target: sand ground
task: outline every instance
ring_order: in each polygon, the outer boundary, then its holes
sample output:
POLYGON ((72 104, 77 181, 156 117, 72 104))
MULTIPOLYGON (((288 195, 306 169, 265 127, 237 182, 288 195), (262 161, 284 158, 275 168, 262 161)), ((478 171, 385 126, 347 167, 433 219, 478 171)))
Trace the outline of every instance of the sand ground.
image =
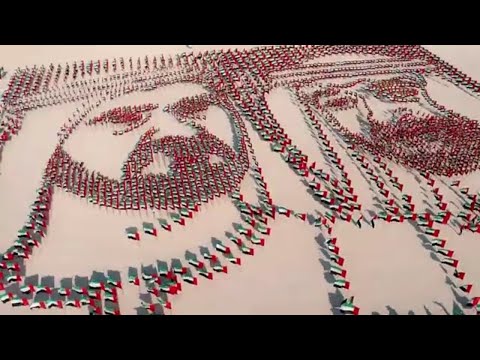
MULTIPOLYGON (((140 243, 125 238, 124 229, 130 226, 142 227, 142 222, 155 222, 166 213, 122 212, 96 207, 58 190, 54 196, 49 233, 42 247, 33 254, 26 275, 52 279, 57 287, 62 280, 77 276, 90 276, 93 272, 120 271, 125 284, 128 267, 154 264, 157 260, 184 259, 186 251, 198 254, 200 246, 210 246, 214 237, 226 242, 225 231, 232 231, 233 223, 240 222, 239 215, 229 199, 219 199, 205 205, 186 227, 174 226, 171 233, 161 230, 156 238, 143 234, 140 243)), ((255 257, 242 256, 242 266, 229 265, 229 274, 215 273, 213 281, 199 277, 199 286, 186 285, 181 294, 173 298, 173 309, 166 314, 335 314, 332 304, 339 297, 328 274, 328 258, 322 244, 326 237, 317 229, 292 217, 271 222, 272 233, 266 240, 266 247, 255 247, 255 257)), ((375 229, 365 226, 359 229, 351 224, 341 223, 335 230, 344 257, 353 295, 363 314, 450 314, 455 296, 445 278, 445 271, 423 245, 416 230, 409 223, 389 224, 378 222, 375 229)), ((63 105, 28 113, 21 132, 4 150, 0 166, 0 247, 6 250, 26 218, 46 163, 56 144, 56 133, 74 111, 76 105, 63 105)), ((191 51, 184 45, 172 46, 0 46, 0 64, 11 74, 15 68, 36 64, 63 63, 84 58, 138 57, 148 54, 174 54, 191 51)), ((64 146, 72 156, 85 162, 86 166, 116 178, 120 176, 121 164, 148 125, 120 138, 111 135, 112 127, 80 127, 64 146)), ((325 208, 314 200, 302 182, 254 131, 250 124, 245 125, 275 204, 313 215, 325 208)), ((288 89, 276 89, 266 97, 276 119, 298 146, 309 155, 309 163, 315 161, 318 168, 331 168, 288 89)), ((152 102, 160 105, 152 115, 161 136, 178 134, 190 136, 192 131, 161 111, 164 105, 185 96, 204 93, 203 88, 190 85, 175 85, 157 90, 128 95, 102 105, 94 115, 114 107, 152 102)), ((428 80, 429 94, 445 106, 475 119, 480 118, 480 101, 455 88, 440 78, 428 80)), ((480 287, 480 275, 478 234, 457 235, 454 229, 446 227, 442 234, 455 250, 475 288, 480 287)), ((359 168, 348 155, 345 145, 325 123, 324 129, 345 165, 364 209, 374 209, 376 193, 359 168)), ((473 78, 480 79, 480 71, 476 65, 480 57, 480 46, 426 46, 431 50, 473 78)), ((418 212, 432 202, 431 194, 424 190, 413 173, 391 163, 387 164, 405 185, 405 192, 412 195, 418 212)), ((226 114, 220 108, 211 108, 207 114, 206 127, 229 145, 233 138, 226 114)), ((119 297, 123 314, 136 314, 140 296, 145 297, 145 289, 126 284, 119 297)), ((240 188, 247 201, 254 201, 256 195, 252 178, 247 174, 240 188)), ((454 213, 462 206, 459 197, 445 185, 439 184, 454 213)), ((480 191, 479 173, 474 173, 459 179, 474 192, 480 191)), ((28 309, 14 309, 0 303, 0 314, 30 314, 28 309)), ((223 48, 247 48, 252 46, 193 46, 193 51, 223 48)), ((158 157, 150 171, 166 171, 166 160, 158 157)), ((43 311, 47 314, 79 314, 87 309, 43 311)), ((354 114, 346 114, 342 121, 351 122, 355 131, 354 114)), ((375 104, 375 112, 386 113, 388 106, 375 104)), ((324 62, 351 60, 351 57, 337 57, 324 62)), ((8 77, 0 82, 0 90, 4 89, 8 77)))

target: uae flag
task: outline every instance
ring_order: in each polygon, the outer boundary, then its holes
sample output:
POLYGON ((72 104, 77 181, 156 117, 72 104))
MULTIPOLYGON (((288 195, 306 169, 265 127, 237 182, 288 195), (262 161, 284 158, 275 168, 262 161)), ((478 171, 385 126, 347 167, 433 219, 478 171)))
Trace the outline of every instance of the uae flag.
POLYGON ((415 205, 413 204, 407 203, 409 204, 402 204, 402 208, 406 210, 406 211, 413 212, 415 208, 415 205))
POLYGON ((93 281, 89 281, 88 286, 92 289, 100 289, 104 290, 105 288, 104 283, 102 282, 93 281))
POLYGON ((20 238, 29 238, 31 237, 29 232, 25 230, 21 230, 17 232, 17 237, 20 238))
POLYGON ((332 252, 337 255, 339 254, 340 248, 333 244, 328 244, 327 246, 328 250, 332 252))
POLYGON ((268 207, 264 207, 264 210, 265 214, 273 219, 275 219, 276 208, 274 206, 270 206, 268 207))
POLYGON ((28 306, 29 304, 28 299, 22 298, 14 298, 13 300, 12 298, 11 305, 14 307, 24 306, 28 306))
POLYGON ((354 307, 353 300, 354 302, 354 297, 349 298, 351 299, 346 299, 343 301, 342 301, 341 305, 338 309, 343 313, 348 314, 358 315, 359 313, 359 308, 355 306, 354 307))
POLYGON ((5 294, 0 294, 0 300, 2 303, 6 303, 10 301, 13 297, 14 296, 13 293, 3 293, 5 294))
POLYGON ((171 226, 172 225, 168 224, 167 220, 161 219, 158 220, 162 228, 168 231, 171 231, 171 226))
POLYGON ((456 181, 452 181, 450 184, 451 187, 458 187, 460 185, 460 181, 458 180, 454 180, 456 181))
POLYGON ((265 245, 265 239, 263 238, 259 238, 257 235, 253 234, 249 239, 253 244, 263 246, 265 245))
POLYGON ((34 293, 35 291, 35 286, 30 284, 31 285, 21 287, 20 290, 22 293, 27 294, 34 293))
POLYGON ((277 209, 278 213, 284 215, 288 217, 290 217, 291 212, 292 211, 284 207, 280 206, 278 206, 277 209))
POLYGON ((228 255, 227 253, 227 259, 230 263, 241 266, 241 259, 239 258, 234 257, 233 254, 229 253, 228 255))
POLYGON ((472 307, 478 307, 479 304, 480 306, 480 297, 475 297, 471 299, 467 304, 467 306, 472 307))
POLYGON ((389 191, 385 189, 382 189, 378 192, 380 192, 380 194, 386 198, 388 198, 389 192, 389 191))
POLYGON ((205 267, 204 269, 200 269, 198 272, 200 275, 210 280, 214 279, 213 278, 213 273, 209 272, 205 267))
POLYGON ((396 188, 400 191, 404 190, 403 189, 403 184, 395 182, 395 183, 392 184, 392 186, 396 188))
POLYGON ((225 246, 221 243, 215 243, 215 248, 216 250, 221 252, 225 254, 230 254, 231 252, 230 248, 225 246))
POLYGON ((241 217, 245 222, 251 226, 253 226, 253 228, 256 224, 256 222, 252 217, 248 216, 242 214, 241 217))
POLYGON ((194 285, 198 285, 198 279, 195 277, 193 275, 191 271, 187 271, 186 273, 182 275, 182 280, 190 284, 194 285))
POLYGON ((346 277, 347 271, 339 267, 335 266, 330 266, 330 273, 336 275, 337 275, 344 278, 346 277))
POLYGON ((82 304, 81 304, 80 300, 76 299, 71 299, 73 300, 68 300, 65 302, 65 306, 80 308, 82 304))
POLYGON ((71 288, 73 289, 72 290, 78 294, 88 295, 88 289, 84 287, 80 287, 75 286, 71 288))
POLYGON ((201 250, 201 255, 206 259, 208 259, 212 261, 218 261, 218 259, 216 255, 212 255, 208 249, 205 248, 201 250))
POLYGON ((444 248, 446 243, 446 240, 440 239, 433 239, 431 243, 431 245, 435 247, 439 247, 444 248))
POLYGON ((49 309, 53 307, 57 307, 58 308, 63 309, 63 302, 59 300, 50 300, 46 302, 47 309, 49 309))
POLYGON ((172 213, 170 216, 174 222, 179 224, 183 226, 185 225, 185 221, 181 216, 181 215, 176 213, 172 213))
POLYGON ((334 254, 330 254, 330 260, 333 261, 340 266, 343 266, 344 262, 344 258, 339 256, 339 255, 334 254))
POLYGON ((241 252, 245 254, 253 256, 254 254, 254 249, 244 245, 243 244, 240 248, 241 252))
POLYGON ((227 266, 222 266, 222 265, 218 260, 213 261, 212 259, 210 266, 211 264, 212 269, 216 272, 221 272, 228 273, 228 269, 227 266))
POLYGON ((30 305, 30 309, 46 309, 47 307, 46 308, 46 303, 43 301, 39 301, 41 302, 34 302, 30 305))
POLYGON ((304 213, 295 213, 295 217, 296 217, 302 220, 303 221, 307 220, 306 219, 306 214, 304 213))
POLYGON ((327 211, 324 216, 332 223, 335 223, 335 219, 336 219, 332 212, 331 211, 327 211))
POLYGON ((170 303, 167 299, 164 299, 164 298, 160 296, 156 298, 156 299, 159 304, 167 309, 172 309, 171 301, 170 303))
POLYGON ((454 252, 455 251, 442 248, 438 248, 437 250, 436 248, 436 253, 439 253, 449 258, 453 257, 454 252))
POLYGON ((137 286, 141 285, 140 284, 140 281, 138 277, 138 276, 129 275, 128 279, 129 283, 133 284, 137 286))
POLYGON ((348 290, 350 287, 350 282, 347 281, 342 279, 343 280, 336 280, 333 285, 337 288, 343 288, 348 290))
POLYGON ((257 224, 257 227, 256 225, 255 229, 262 234, 266 235, 270 235, 271 230, 270 228, 265 226, 262 224, 257 224))
POLYGON ((109 277, 107 279, 107 284, 108 284, 116 288, 118 288, 122 289, 122 282, 120 281, 114 280, 113 278, 109 277))
POLYGON ((154 226, 154 225, 150 223, 146 223, 144 224, 143 225, 143 229, 144 233, 155 236, 156 238, 157 234, 157 230, 154 226))
POLYGON ((384 203, 385 204, 391 206, 393 205, 395 200, 392 198, 393 199, 388 199, 383 201, 384 203))
POLYGON ((181 208, 180 211, 179 211, 181 215, 185 217, 192 218, 193 215, 192 211, 189 210, 185 208, 181 208))
POLYGON ((447 203, 439 202, 437 202, 436 205, 437 206, 443 211, 444 210, 447 208, 447 203))
POLYGON ((430 235, 435 237, 439 237, 438 236, 440 232, 440 230, 438 229, 429 228, 425 229, 425 234, 430 235))
POLYGON ((238 200, 243 201, 243 195, 238 192, 233 192, 231 195, 232 198, 238 200))
POLYGON ((58 294, 61 296, 70 296, 71 294, 71 289, 69 288, 61 288, 58 290, 58 294))
POLYGON ((465 188, 461 188, 460 191, 462 194, 467 194, 469 192, 469 188, 467 187, 465 188))
POLYGON ((253 233, 252 230, 252 229, 247 228, 241 225, 237 228, 237 232, 240 234, 247 236, 247 237, 251 237, 253 233))
POLYGON ((466 293, 470 293, 473 286, 472 284, 465 284, 467 285, 463 285, 458 288, 462 290, 462 291, 466 293))
POLYGON ((128 239, 135 240, 135 241, 139 241, 140 239, 140 234, 137 232, 128 232, 127 235, 128 239))
POLYGON ((411 203, 412 197, 413 196, 405 194, 403 195, 402 196, 402 200, 407 202, 410 203, 411 203))
POLYGON ((454 272, 454 276, 459 279, 463 280, 465 276, 465 272, 460 272, 456 270, 458 269, 455 269, 454 272))
POLYGON ((340 214, 340 218, 345 221, 350 222, 352 219, 352 217, 350 213, 342 212, 340 214))
POLYGON ((156 310, 156 305, 154 304, 152 304, 141 301, 141 306, 150 312, 154 313, 156 310))
POLYGON ((459 261, 455 259, 451 258, 445 258, 441 260, 441 263, 451 266, 455 268, 459 267, 458 266, 458 263, 459 261))
POLYGON ((120 311, 118 307, 119 306, 111 305, 106 304, 104 307, 104 314, 109 315, 120 315, 120 311))
POLYGON ((205 264, 202 262, 197 260, 196 257, 194 259, 193 257, 187 260, 187 262, 191 265, 195 267, 197 269, 201 269, 205 268, 205 264))

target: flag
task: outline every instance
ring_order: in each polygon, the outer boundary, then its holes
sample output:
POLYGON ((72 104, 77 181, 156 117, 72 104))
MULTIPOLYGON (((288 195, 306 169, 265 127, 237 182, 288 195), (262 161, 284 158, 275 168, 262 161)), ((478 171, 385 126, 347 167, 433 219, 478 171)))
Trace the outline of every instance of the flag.
POLYGON ((344 288, 348 290, 350 287, 350 283, 348 281, 344 280, 336 280, 333 285, 337 288, 344 288))
POLYGON ((11 300, 11 304, 13 307, 22 306, 28 306, 29 304, 28 299, 24 298, 20 298, 16 297, 11 300))
POLYGON ((440 231, 439 229, 428 228, 424 230, 427 235, 430 235, 436 237, 439 235, 440 231))
POLYGON ((303 221, 307 220, 306 219, 306 214, 304 213, 297 213, 293 214, 296 215, 294 216, 302 220, 303 221))
POLYGON ((290 217, 291 212, 292 211, 284 207, 280 206, 278 206, 277 209, 278 213, 279 213, 288 217, 290 217))
POLYGON ((210 264, 213 270, 217 272, 221 272, 228 273, 228 269, 227 266, 222 266, 222 265, 218 259, 214 260, 211 260, 211 262, 210 264))
POLYGON ((176 213, 174 213, 170 214, 171 217, 174 222, 179 224, 183 226, 185 225, 185 221, 180 215, 176 213))
POLYGON ((180 212, 181 215, 185 217, 192 218, 193 214, 192 212, 185 208, 181 208, 179 212, 180 212))
POLYGON ((265 240, 264 238, 260 238, 254 234, 248 239, 253 243, 253 244, 263 246, 265 245, 265 240))
POLYGON ((156 238, 157 234, 157 230, 154 226, 153 224, 149 223, 144 223, 143 225, 143 229, 144 233, 155 236, 156 238))
POLYGON ((344 265, 345 259, 340 256, 332 254, 330 254, 330 260, 331 260, 337 264, 337 265, 342 266, 344 265))
POLYGON ((172 225, 168 224, 167 220, 163 219, 160 219, 158 220, 162 228, 168 231, 171 231, 171 226, 172 225))
POLYGON ((457 268, 458 264, 458 260, 451 258, 446 258, 441 260, 441 263, 452 266, 452 267, 457 268))
POLYGON ((402 200, 407 202, 410 203, 411 203, 412 197, 413 196, 404 194, 403 196, 402 194, 402 200))
POLYGON ((266 235, 270 235, 271 228, 265 226, 262 224, 256 224, 258 225, 254 228, 262 234, 266 235))
POLYGON ((354 303, 354 297, 351 297, 351 298, 343 300, 340 307, 337 308, 343 313, 357 315, 359 314, 359 308, 355 306, 354 307, 353 301, 354 303))
POLYGON ((469 192, 469 188, 467 187, 465 188, 461 188, 460 191, 462 194, 467 194, 469 192))
POLYGON ((127 237, 130 239, 138 241, 140 240, 140 235, 138 232, 136 227, 130 227, 125 230, 127 234, 127 237))
POLYGON ((39 308, 44 309, 48 308, 46 307, 46 303, 43 301, 39 301, 41 302, 34 302, 30 305, 30 309, 34 309, 39 308))
POLYGON ((336 275, 340 276, 344 278, 346 277, 347 271, 339 267, 331 265, 330 268, 330 273, 336 275))
POLYGON ((57 307, 58 308, 63 309, 63 302, 59 300, 48 300, 46 303, 47 309, 49 309, 53 307, 57 307))
POLYGON ((456 181, 452 181, 450 184, 451 187, 458 187, 460 183, 460 181, 458 180, 454 180, 456 181))
MULTIPOLYGON (((193 285, 198 285, 198 279, 195 277, 193 275, 190 270, 188 270, 183 274, 182 275, 182 280, 193 285)), ((200 274, 207 272, 205 271, 201 270, 203 271, 199 271, 200 274)))
POLYGON ((460 289, 466 293, 470 293, 473 286, 472 284, 465 284, 467 285, 463 285, 459 287, 460 289))
POLYGON ((227 254, 231 253, 231 252, 230 248, 225 246, 221 243, 215 243, 215 249, 225 254, 227 254))
POLYGON ((227 253, 227 257, 226 255, 228 261, 233 264, 238 265, 240 266, 241 264, 241 259, 239 258, 234 257, 233 254, 229 253, 228 255, 227 253))
POLYGON ((456 268, 454 271, 454 277, 459 278, 461 280, 463 280, 465 276, 465 272, 458 272, 456 268))
POLYGON ((433 246, 437 246, 443 248, 445 247, 446 241, 447 240, 438 239, 434 239, 431 241, 431 245, 433 246))
POLYGON ((454 252, 453 250, 444 249, 442 248, 438 248, 437 250, 436 248, 436 253, 439 253, 447 257, 451 258, 453 256, 454 252))
POLYGON ((252 255, 253 257, 254 253, 254 249, 244 245, 241 245, 240 248, 241 252, 248 255, 252 255))
POLYGON ((335 223, 335 217, 331 211, 327 211, 324 216, 326 217, 324 218, 327 218, 330 222, 335 223))

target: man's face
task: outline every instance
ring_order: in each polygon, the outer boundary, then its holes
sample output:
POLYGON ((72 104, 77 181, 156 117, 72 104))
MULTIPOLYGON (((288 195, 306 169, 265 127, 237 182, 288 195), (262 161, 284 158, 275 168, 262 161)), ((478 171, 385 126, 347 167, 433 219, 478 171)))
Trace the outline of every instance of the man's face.
MULTIPOLYGON (((238 186, 247 166, 244 162, 245 158, 233 149, 233 140, 242 141, 234 132, 238 125, 233 117, 229 117, 207 93, 198 90, 195 85, 173 85, 145 92, 136 91, 105 102, 82 119, 82 124, 75 128, 64 142, 62 151, 57 152, 62 158, 66 158, 63 168, 78 167, 84 176, 90 176, 94 170, 96 177, 105 183, 106 191, 122 192, 122 200, 113 199, 114 207, 121 209, 130 204, 122 204, 124 198, 127 203, 134 197, 154 208, 177 208, 182 204, 199 204, 231 191, 238 186), (83 141, 87 131, 90 135, 88 143, 83 141), (131 148, 130 153, 125 153, 125 148, 131 148)), ((81 195, 81 189, 73 189, 73 181, 67 185, 74 194, 81 195)))

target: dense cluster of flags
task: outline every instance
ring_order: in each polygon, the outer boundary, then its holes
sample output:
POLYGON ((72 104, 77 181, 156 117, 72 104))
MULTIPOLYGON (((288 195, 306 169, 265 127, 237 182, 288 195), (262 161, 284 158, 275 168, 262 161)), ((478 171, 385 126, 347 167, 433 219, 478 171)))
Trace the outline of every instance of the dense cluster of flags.
MULTIPOLYGON (((140 241, 143 234, 157 237, 160 229, 171 232, 172 224, 185 225, 200 209, 200 204, 228 194, 242 215, 243 224, 236 224, 233 232, 198 254, 185 257, 188 264, 159 262, 153 269, 130 270, 127 282, 137 285, 143 280, 155 301, 141 304, 149 313, 156 313, 159 308, 172 309, 169 297, 182 291, 181 281, 197 286, 199 276, 212 281, 215 273, 228 273, 224 260, 237 266, 242 264, 241 256, 255 256, 255 246, 264 246, 271 231, 268 219, 293 216, 306 223, 308 214, 276 204, 271 196, 247 133, 245 121, 249 122, 262 140, 285 161, 293 172, 305 180, 313 195, 326 209, 312 222, 329 236, 324 244, 330 255, 330 273, 335 276, 334 286, 346 292, 344 299, 337 308, 344 313, 357 315, 360 311, 350 293, 352 289, 337 238, 333 233, 335 221, 348 221, 361 228, 363 221, 374 227, 377 219, 393 222, 414 221, 431 239, 432 247, 445 264, 455 268, 454 277, 462 281, 466 278, 445 239, 440 238, 440 226, 449 223, 452 215, 431 174, 446 175, 463 174, 477 169, 480 148, 471 142, 480 136, 479 125, 438 104, 429 96, 422 75, 431 73, 444 74, 456 84, 478 94, 480 85, 419 46, 282 46, 243 50, 210 51, 175 56, 83 61, 17 70, 12 76, 2 99, 0 131, 0 149, 20 131, 26 112, 37 108, 78 101, 85 101, 58 133, 59 142, 45 170, 43 182, 26 224, 18 232, 14 245, 3 254, 1 287, 5 292, 1 297, 2 302, 42 309, 88 305, 92 314, 120 314, 117 291, 122 289, 121 279, 92 280, 86 285, 58 289, 23 284, 21 294, 39 296, 27 298, 5 289, 10 283, 21 282, 24 263, 46 235, 53 190, 57 187, 101 206, 122 210, 161 209, 171 211, 168 219, 158 219, 158 224, 146 223, 125 230, 127 238, 140 241), (74 160, 65 150, 62 145, 82 122, 90 126, 122 126, 114 135, 120 136, 147 123, 158 105, 152 104, 119 107, 92 117, 93 111, 102 103, 122 95, 182 82, 199 83, 209 90, 208 94, 186 97, 162 109, 195 130, 196 135, 156 137, 158 130, 153 126, 143 134, 123 165, 121 180, 112 179, 85 168, 84 163, 74 160), (294 91, 310 126, 319 140, 320 148, 331 171, 320 169, 292 141, 274 117, 264 95, 276 86, 287 86, 294 91), (382 197, 382 210, 372 217, 365 216, 345 166, 323 128, 322 118, 345 138, 348 148, 348 153, 382 197), (436 200, 437 214, 419 213, 400 181, 382 158, 391 159, 421 171, 436 200), (353 90, 362 85, 375 97, 394 102, 416 101, 421 96, 442 115, 414 114, 406 108, 396 110, 394 126, 376 120, 365 96, 353 90), (208 131, 202 123, 206 118, 206 112, 214 104, 228 112, 235 134, 234 149, 208 131), (365 107, 371 137, 351 133, 335 116, 335 112, 365 107), (257 188, 258 204, 247 203, 239 191, 240 182, 250 168, 257 188), (305 62, 326 56, 347 54, 378 55, 375 59, 319 63, 305 62), (143 174, 160 153, 172 160, 167 174, 143 174), (326 85, 320 81, 350 78, 348 82, 326 85), (375 75, 391 75, 391 79, 372 81, 375 75), (361 150, 367 150, 375 156, 372 164, 361 150), (222 162, 210 162, 212 155, 220 157, 222 162), (400 192, 401 201, 395 198, 394 191, 400 192)), ((480 199, 464 188, 459 191, 465 196, 464 211, 457 216, 465 221, 459 229, 480 232, 480 221, 474 214, 480 207, 480 199)), ((473 285, 462 283, 457 287, 468 294, 473 285)), ((473 298, 470 306, 478 306, 479 298, 473 298)))

